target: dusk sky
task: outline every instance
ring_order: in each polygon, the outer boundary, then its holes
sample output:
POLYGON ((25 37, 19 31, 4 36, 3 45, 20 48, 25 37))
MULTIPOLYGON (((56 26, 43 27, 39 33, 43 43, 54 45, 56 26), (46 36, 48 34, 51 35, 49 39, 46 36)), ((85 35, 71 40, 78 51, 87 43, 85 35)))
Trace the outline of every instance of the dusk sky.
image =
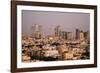
POLYGON ((24 35, 28 35, 32 34, 32 25, 33 27, 35 23, 36 24, 42 25, 44 34, 46 35, 53 34, 54 32, 54 28, 58 25, 59 25, 63 28, 61 29, 68 32, 75 32, 75 31, 77 28, 84 31, 89 31, 90 19, 90 14, 88 13, 82 13, 68 12, 48 12, 40 11, 26 10, 22 10, 22 34, 24 35))

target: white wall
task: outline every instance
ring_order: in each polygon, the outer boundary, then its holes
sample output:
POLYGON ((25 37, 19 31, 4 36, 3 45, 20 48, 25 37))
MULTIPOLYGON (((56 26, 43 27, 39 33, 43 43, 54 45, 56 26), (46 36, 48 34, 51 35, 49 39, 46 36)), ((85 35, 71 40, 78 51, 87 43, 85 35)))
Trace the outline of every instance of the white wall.
MULTIPOLYGON (((10 0, 0 0, 0 73, 10 73, 10 0)), ((34 72, 35 73, 56 73, 54 72, 58 73, 56 72, 61 73, 99 73, 100 71, 100 65, 99 67, 100 61, 100 52, 99 54, 100 50, 100 45, 98 44, 98 67, 96 68, 88 68, 84 69, 86 68, 80 69, 76 69, 62 70, 48 71, 34 72)), ((84 4, 93 5, 97 5, 99 6, 98 11, 98 13, 99 13, 100 13, 100 6, 99 2, 100 4, 99 0, 98 1, 96 0, 32 0, 34 1, 38 1, 53 2, 67 3, 80 4, 84 4)), ((100 21, 98 20, 98 32, 98 37, 100 37, 100 28, 99 30, 100 24, 99 26, 100 21)), ((99 19, 100 18, 100 14, 99 14, 98 15, 98 19, 99 19)), ((99 41, 97 42, 100 43, 100 39, 100 38, 98 38, 99 41)), ((32 73, 31 71, 30 73, 32 73)))

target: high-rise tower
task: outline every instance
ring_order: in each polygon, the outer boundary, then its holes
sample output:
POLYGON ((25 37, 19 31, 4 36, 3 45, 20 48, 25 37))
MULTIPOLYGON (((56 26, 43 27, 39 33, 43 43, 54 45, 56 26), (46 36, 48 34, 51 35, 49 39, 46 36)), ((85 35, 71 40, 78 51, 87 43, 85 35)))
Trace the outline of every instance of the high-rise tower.
POLYGON ((43 33, 42 32, 42 26, 37 24, 33 25, 35 26, 32 26, 33 33, 32 31, 33 35, 33 37, 37 38, 41 38, 43 33))
POLYGON ((61 36, 61 26, 56 26, 55 31, 55 36, 61 36))
POLYGON ((78 39, 80 38, 80 30, 78 29, 76 29, 76 36, 75 34, 77 40, 78 39))

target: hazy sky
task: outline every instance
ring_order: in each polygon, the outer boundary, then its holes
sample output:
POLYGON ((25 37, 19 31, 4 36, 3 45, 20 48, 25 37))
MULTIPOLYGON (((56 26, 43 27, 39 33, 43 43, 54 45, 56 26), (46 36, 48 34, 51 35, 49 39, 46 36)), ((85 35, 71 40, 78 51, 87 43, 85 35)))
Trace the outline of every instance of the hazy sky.
POLYGON ((60 25, 64 31, 73 32, 75 32, 76 27, 77 28, 81 30, 85 31, 89 30, 90 20, 90 14, 88 13, 78 13, 72 12, 74 13, 70 12, 71 13, 67 12, 48 12, 40 11, 26 10, 22 10, 22 31, 23 35, 28 35, 32 33, 32 25, 33 27, 35 23, 36 24, 42 25, 44 34, 46 35, 54 33, 54 28, 58 25, 60 25))

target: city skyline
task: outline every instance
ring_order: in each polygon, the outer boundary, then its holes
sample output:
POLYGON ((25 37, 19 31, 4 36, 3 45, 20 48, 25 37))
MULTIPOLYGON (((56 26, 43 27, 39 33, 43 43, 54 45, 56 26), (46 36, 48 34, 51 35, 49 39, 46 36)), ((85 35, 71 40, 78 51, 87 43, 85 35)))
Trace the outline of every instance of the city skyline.
POLYGON ((47 35, 54 34, 54 28, 57 26, 61 26, 62 30, 69 32, 74 32, 75 34, 76 29, 79 29, 83 31, 89 31, 89 27, 90 21, 89 23, 90 15, 87 13, 77 13, 73 12, 75 13, 71 12, 72 13, 66 12, 67 13, 61 12, 52 12, 36 11, 22 10, 22 34, 25 35, 30 35, 32 32, 32 28, 31 30, 32 26, 35 26, 33 25, 38 24, 42 26, 43 32, 46 36, 47 35))

